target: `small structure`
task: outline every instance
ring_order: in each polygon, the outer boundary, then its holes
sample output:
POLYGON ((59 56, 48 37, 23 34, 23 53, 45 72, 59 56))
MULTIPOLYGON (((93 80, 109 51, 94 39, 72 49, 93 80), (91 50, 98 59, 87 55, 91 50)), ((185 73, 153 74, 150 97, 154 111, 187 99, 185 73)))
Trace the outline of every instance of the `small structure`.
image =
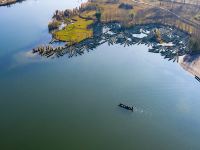
POLYGON ((195 79, 200 82, 200 77, 196 76, 195 75, 195 79))

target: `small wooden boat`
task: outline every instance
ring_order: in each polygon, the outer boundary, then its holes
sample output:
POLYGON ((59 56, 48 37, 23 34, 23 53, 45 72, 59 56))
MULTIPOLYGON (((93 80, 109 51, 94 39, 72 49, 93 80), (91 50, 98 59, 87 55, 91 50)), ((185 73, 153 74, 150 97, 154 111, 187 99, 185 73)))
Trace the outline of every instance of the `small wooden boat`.
POLYGON ((195 79, 200 82, 200 78, 197 76, 195 76, 195 79))
POLYGON ((133 107, 128 106, 121 103, 118 105, 118 106, 127 110, 131 110, 133 113, 133 107))

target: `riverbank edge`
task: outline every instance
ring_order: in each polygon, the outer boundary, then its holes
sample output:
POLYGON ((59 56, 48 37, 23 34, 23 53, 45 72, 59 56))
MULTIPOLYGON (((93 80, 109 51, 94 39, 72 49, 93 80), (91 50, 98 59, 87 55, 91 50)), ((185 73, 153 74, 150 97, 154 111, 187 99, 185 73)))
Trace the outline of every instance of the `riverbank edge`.
POLYGON ((187 54, 189 55, 185 55, 181 57, 180 58, 178 64, 179 62, 179 64, 184 70, 188 71, 191 75, 200 77, 200 54, 191 55, 187 54))
POLYGON ((15 0, 11 1, 7 1, 3 3, 0 3, 0 7, 7 6, 9 6, 13 4, 25 1, 26 0, 15 0))

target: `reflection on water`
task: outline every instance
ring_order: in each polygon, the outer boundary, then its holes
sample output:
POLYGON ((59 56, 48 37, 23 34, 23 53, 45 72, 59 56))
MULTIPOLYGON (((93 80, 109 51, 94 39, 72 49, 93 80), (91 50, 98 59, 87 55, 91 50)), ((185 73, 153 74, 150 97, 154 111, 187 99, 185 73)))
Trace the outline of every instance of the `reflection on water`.
POLYGON ((94 36, 79 43, 67 46, 61 46, 54 48, 53 46, 49 46, 39 47, 33 50, 34 53, 38 53, 42 56, 51 57, 55 58, 56 57, 60 57, 66 54, 70 57, 79 55, 83 55, 86 50, 87 52, 95 49, 99 46, 105 43, 108 43, 108 45, 112 45, 117 44, 125 46, 123 47, 131 46, 137 44, 137 45, 141 44, 148 45, 149 48, 149 52, 156 53, 160 53, 164 58, 169 60, 178 61, 178 57, 185 55, 189 51, 188 48, 189 35, 186 33, 174 28, 157 24, 139 25, 129 28, 122 28, 119 24, 115 23, 110 24, 98 24, 94 26, 94 36))
MULTIPOLYGON (((79 50, 70 52, 67 49, 55 52, 50 58, 60 58, 55 60, 38 57, 38 54, 33 54, 27 51, 39 44, 45 43, 50 38, 41 38, 43 34, 48 35, 47 23, 56 9, 62 9, 74 7, 77 1, 61 0, 42 0, 34 1, 30 0, 9 8, 0 8, 1 26, 1 56, 0 63, 7 67, 7 55, 16 59, 22 63, 29 61, 39 62, 26 65, 21 65, 8 71, 3 71, 0 65, 0 149, 3 150, 69 150, 105 150, 109 149, 120 150, 132 149, 137 150, 155 150, 159 149, 164 150, 196 150, 200 149, 199 138, 200 140, 200 101, 199 84, 195 81, 175 63, 166 61, 161 57, 153 53, 149 53, 147 49, 158 48, 162 47, 167 50, 174 46, 175 42, 171 36, 164 38, 165 34, 159 36, 158 30, 163 30, 179 39, 180 48, 188 43, 184 39, 184 34, 187 39, 186 34, 167 27, 159 26, 138 26, 128 29, 123 29, 116 24, 109 24, 102 26, 100 32, 95 31, 97 36, 70 47, 79 50), (119 102, 127 103, 136 107, 134 113, 119 109, 118 106, 119 102), (61 55, 71 56, 67 60, 61 55), (80 54, 85 54, 81 57, 72 57, 80 54), (38 42, 32 42, 39 38, 38 42), (79 54, 81 47, 83 52, 79 54), (16 28, 12 28, 14 23, 16 28), (14 34, 6 34, 10 32, 14 34), (159 42, 162 38, 163 42, 159 42)), ((180 56, 183 51, 179 51, 180 56)), ((162 55, 169 56, 167 53, 162 55)))

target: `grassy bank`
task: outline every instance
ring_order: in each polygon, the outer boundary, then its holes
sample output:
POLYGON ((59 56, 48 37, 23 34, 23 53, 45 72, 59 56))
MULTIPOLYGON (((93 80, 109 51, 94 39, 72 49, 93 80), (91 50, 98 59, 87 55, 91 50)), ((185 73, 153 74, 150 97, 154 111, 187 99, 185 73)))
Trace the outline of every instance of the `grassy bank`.
POLYGON ((93 34, 93 33, 92 29, 89 29, 89 24, 90 26, 93 22, 93 20, 89 20, 81 18, 78 16, 77 16, 73 18, 73 23, 70 24, 65 27, 61 30, 55 32, 54 34, 54 38, 61 41, 72 43, 72 44, 75 43, 81 42, 83 40, 92 36, 93 34))
POLYGON ((125 8, 119 8, 120 4, 124 2, 132 2, 128 0, 120 0, 120 2, 114 3, 116 2, 111 2, 109 3, 96 0, 98 1, 93 2, 89 2, 79 8, 79 9, 67 11, 68 12, 67 16, 64 10, 64 12, 57 12, 57 15, 55 16, 53 21, 49 24, 49 28, 56 29, 52 34, 53 34, 53 38, 57 40, 66 42, 71 43, 71 44, 80 42, 88 38, 93 36, 93 30, 91 27, 92 24, 97 21, 103 22, 105 23, 115 21, 121 22, 125 24, 129 24, 133 18, 135 14, 135 10, 131 4, 128 5, 132 6, 127 9, 125 8), (64 28, 60 29, 60 27, 63 22, 66 26, 64 28))

